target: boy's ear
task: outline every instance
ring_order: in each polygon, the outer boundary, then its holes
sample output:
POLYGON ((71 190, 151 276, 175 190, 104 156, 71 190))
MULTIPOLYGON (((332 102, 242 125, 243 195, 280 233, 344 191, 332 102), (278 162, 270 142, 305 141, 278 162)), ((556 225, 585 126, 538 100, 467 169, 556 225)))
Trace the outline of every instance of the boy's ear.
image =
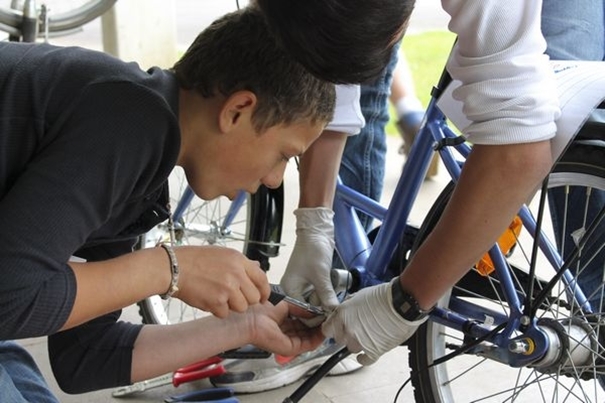
POLYGON ((246 120, 249 122, 257 102, 256 95, 250 91, 242 90, 234 93, 227 97, 219 113, 219 125, 221 132, 228 132, 242 124, 246 120))

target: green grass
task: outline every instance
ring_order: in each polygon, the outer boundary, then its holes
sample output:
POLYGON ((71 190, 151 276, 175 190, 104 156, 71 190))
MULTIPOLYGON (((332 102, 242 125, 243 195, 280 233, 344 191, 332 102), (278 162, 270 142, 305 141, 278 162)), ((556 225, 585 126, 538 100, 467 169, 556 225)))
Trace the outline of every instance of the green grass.
MULTIPOLYGON (((436 84, 443 70, 447 58, 450 52, 455 35, 448 31, 430 31, 418 34, 409 34, 405 36, 402 43, 402 47, 405 53, 413 75, 417 93, 424 106, 427 106, 430 95, 431 88, 436 84)), ((389 135, 398 135, 395 123, 394 111, 391 106, 391 120, 385 129, 389 135)))

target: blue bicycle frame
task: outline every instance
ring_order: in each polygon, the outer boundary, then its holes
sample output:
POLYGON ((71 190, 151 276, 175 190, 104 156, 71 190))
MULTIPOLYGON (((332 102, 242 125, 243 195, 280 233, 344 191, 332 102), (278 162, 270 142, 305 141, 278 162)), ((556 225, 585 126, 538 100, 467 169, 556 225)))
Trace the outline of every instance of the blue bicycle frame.
MULTIPOLYGON (((454 140, 460 138, 446 125, 445 118, 432 100, 429 106, 421 130, 417 135, 388 208, 383 207, 377 202, 348 187, 339 181, 337 185, 334 204, 335 218, 335 234, 336 248, 346 268, 355 273, 359 280, 359 289, 386 281, 387 267, 398 245, 400 236, 404 233, 413 204, 418 195, 432 157, 433 145, 443 143, 446 138, 454 140), (374 243, 381 247, 373 248, 354 210, 360 211, 382 222, 374 243)), ((447 169, 456 181, 461 171, 460 164, 446 146, 439 151, 447 169)), ((463 142, 455 146, 462 156, 467 156, 471 148, 463 142)))
MULTIPOLYGON (((471 151, 470 146, 447 125, 445 117, 437 105, 437 98, 433 97, 428 107, 421 129, 416 137, 388 208, 352 189, 338 181, 334 204, 336 249, 346 269, 353 273, 355 287, 352 291, 391 280, 392 273, 387 268, 398 247, 401 237, 405 230, 414 202, 418 195, 434 151, 437 150, 452 180, 456 182, 461 172, 462 162, 454 156, 454 150, 465 159, 471 151), (381 222, 373 247, 356 214, 356 210, 364 213, 381 222)), ((538 329, 535 321, 526 328, 525 335, 531 334, 536 342, 536 348, 531 355, 509 357, 505 350, 515 331, 519 329, 524 313, 523 302, 515 288, 510 269, 501 250, 496 244, 489 252, 506 301, 510 307, 510 313, 506 315, 491 310, 460 298, 451 297, 448 309, 436 308, 431 315, 431 320, 466 333, 474 338, 489 337, 493 327, 473 323, 474 320, 484 319, 487 315, 492 318, 494 326, 506 324, 505 329, 490 340, 503 348, 494 354, 492 358, 505 361, 514 366, 525 365, 543 354, 548 347, 548 341, 538 329)), ((552 266, 558 269, 562 268, 562 260, 556 248, 540 230, 537 237, 538 246, 552 266)), ((561 276, 565 284, 574 291, 574 298, 586 312, 590 312, 590 305, 579 287, 572 287, 575 282, 569 270, 564 270, 561 276)), ((536 234, 538 227, 535 219, 526 206, 518 212, 523 225, 530 234, 536 234)))

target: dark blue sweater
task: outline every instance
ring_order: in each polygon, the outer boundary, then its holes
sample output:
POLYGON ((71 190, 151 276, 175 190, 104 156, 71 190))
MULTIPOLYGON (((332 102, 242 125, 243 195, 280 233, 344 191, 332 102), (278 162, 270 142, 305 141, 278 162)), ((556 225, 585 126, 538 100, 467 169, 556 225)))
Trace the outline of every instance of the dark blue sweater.
POLYGON ((167 198, 166 180, 176 161, 180 144, 178 120, 178 86, 173 73, 155 68, 145 72, 133 63, 126 63, 105 54, 79 48, 63 48, 40 44, 0 43, 0 324, 0 339, 13 339, 54 334, 49 340, 53 368, 63 387, 72 391, 82 391, 129 382, 131 348, 141 326, 116 322, 119 314, 108 315, 72 330, 55 334, 65 322, 73 306, 76 290, 75 277, 67 262, 72 254, 94 260, 106 259, 129 251, 134 238, 165 218, 167 198), (89 383, 76 379, 86 371, 102 371, 89 375, 89 383))

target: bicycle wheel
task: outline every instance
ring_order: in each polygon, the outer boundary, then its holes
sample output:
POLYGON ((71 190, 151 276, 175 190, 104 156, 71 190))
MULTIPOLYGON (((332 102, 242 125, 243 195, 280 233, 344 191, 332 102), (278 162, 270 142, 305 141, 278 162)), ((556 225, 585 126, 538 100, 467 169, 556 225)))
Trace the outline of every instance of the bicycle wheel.
MULTIPOLYGON (((186 206, 180 219, 175 222, 176 245, 220 245, 240 250, 249 258, 260 262, 264 271, 269 269, 269 259, 278 255, 281 232, 283 205, 283 187, 273 190, 262 186, 255 195, 246 195, 244 202, 235 212, 234 217, 225 225, 225 218, 230 212, 231 202, 225 196, 208 202, 195 197, 186 206)), ((157 295, 138 302, 139 311, 144 323, 155 324, 168 324, 191 320, 206 314, 205 312, 192 307, 175 298, 163 300, 157 295)), ((181 169, 177 168, 170 176, 169 183, 173 213, 179 201, 173 197, 183 195, 188 184, 181 169)), ((157 226, 140 238, 139 248, 153 247, 161 240, 169 240, 168 226, 166 222, 157 226)))
MULTIPOLYGON (((508 341, 491 338, 487 341, 479 341, 469 328, 476 324, 491 330, 507 318, 510 308, 504 297, 499 277, 493 273, 486 276, 478 272, 477 265, 437 305, 455 312, 463 312, 471 319, 464 330, 456 330, 431 320, 421 327, 409 343, 409 362, 416 401, 429 403, 476 402, 605 402, 605 318, 602 314, 601 301, 605 295, 604 268, 605 223, 601 222, 585 244, 584 232, 601 212, 605 187, 605 148, 602 141, 587 140, 574 143, 549 176, 548 206, 542 227, 556 249, 563 251, 564 259, 571 259, 570 253, 578 243, 582 246, 578 259, 570 263, 569 272, 573 279, 553 281, 554 286, 534 311, 537 327, 550 346, 542 358, 531 363, 523 363, 523 354, 531 354, 531 338, 504 345, 508 341), (591 302, 593 313, 580 305, 574 279, 591 302), (439 359, 463 347, 468 349, 464 352, 440 364, 439 359)), ((535 277, 529 275, 533 240, 524 229, 506 256, 517 295, 522 302, 528 293, 536 304, 536 298, 557 272, 543 254, 537 253, 535 277)), ((451 184, 441 195, 426 218, 420 230, 417 245, 424 240, 437 221, 453 190, 451 184)), ((529 203, 533 213, 538 209, 536 203, 529 203)), ((539 191, 534 200, 539 200, 539 191)))
MULTIPOLYGON (((71 31, 84 25, 105 13, 114 5, 117 0, 78 0, 67 2, 63 0, 47 0, 45 3, 49 10, 48 29, 49 33, 62 33, 71 31)), ((19 39, 23 34, 22 30, 23 18, 22 11, 23 5, 21 1, 17 11, 10 8, 12 0, 2 0, 0 3, 0 30, 4 31, 19 39)), ((42 33, 45 27, 42 27, 41 31, 42 33)))

